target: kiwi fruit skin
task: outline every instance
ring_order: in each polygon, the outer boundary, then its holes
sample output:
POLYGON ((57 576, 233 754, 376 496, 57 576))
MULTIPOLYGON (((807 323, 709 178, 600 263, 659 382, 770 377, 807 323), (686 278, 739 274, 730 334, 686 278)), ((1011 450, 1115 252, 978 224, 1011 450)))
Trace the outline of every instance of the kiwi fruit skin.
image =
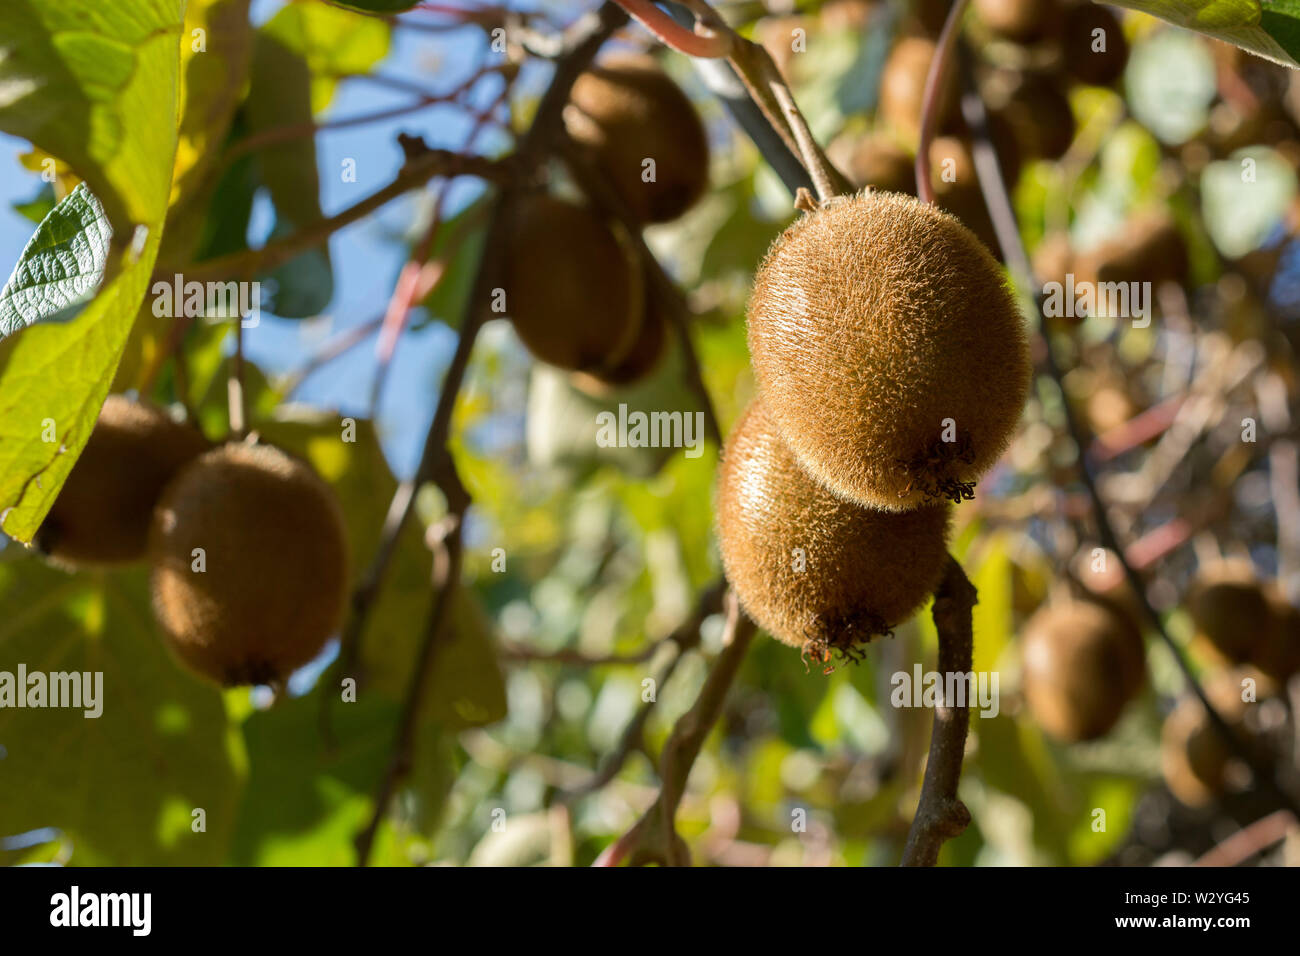
POLYGON ((1023 685, 1026 703, 1036 722, 1055 739, 1070 743, 1092 740, 1105 735, 1114 727, 1125 707, 1142 685, 1145 672, 1144 650, 1139 630, 1110 604, 1092 600, 1075 600, 1040 610, 1026 623, 1022 650, 1024 666, 1023 685))
POLYGON ((992 113, 995 122, 1010 131, 1022 159, 1059 159, 1072 144, 1076 131, 1074 116, 1062 77, 1052 72, 1017 72, 1000 74, 986 84, 990 98, 997 104, 992 113))
POLYGON ((505 268, 507 307, 517 335, 536 358, 562 369, 595 373, 612 371, 630 355, 640 335, 644 314, 644 279, 627 243, 593 210, 542 193, 518 197, 508 212, 511 229, 507 239, 508 259, 505 268))
POLYGON ((973 5, 978 17, 991 32, 1004 39, 1019 43, 1029 43, 1046 38, 1060 28, 1062 13, 1059 0, 975 0, 973 5))
MULTIPOLYGON (((925 86, 930 63, 936 52, 935 42, 923 37, 905 36, 896 43, 886 61, 881 74, 879 98, 879 113, 882 119, 910 141, 915 142, 919 137, 925 86)), ((937 130, 945 130, 958 116, 958 102, 956 70, 949 70, 939 97, 937 130)))
POLYGON ((1264 674, 1281 686, 1285 686, 1289 679, 1300 670, 1300 610, 1287 602, 1277 586, 1266 589, 1274 619, 1270 640, 1257 648, 1251 660, 1264 674))
POLYGON ((1110 86, 1122 76, 1128 60, 1129 48, 1118 16, 1108 8, 1092 2, 1083 2, 1069 6, 1064 13, 1062 29, 1062 59, 1065 68, 1073 78, 1082 83, 1097 86, 1110 86), (1104 30, 1105 52, 1093 51, 1094 33, 1098 29, 1104 30))
POLYGON ((1260 646, 1269 643, 1275 628, 1276 618, 1268 596, 1249 566, 1233 562, 1226 562, 1199 575, 1189 590, 1187 604, 1198 637, 1207 642, 1230 664, 1241 664, 1252 660, 1260 646))
POLYGON ((706 131, 690 100, 651 57, 622 55, 610 57, 580 76, 574 84, 565 116, 567 132, 578 144, 587 147, 628 210, 643 223, 667 222, 678 217, 697 202, 708 186, 709 152, 706 131), (654 159, 655 179, 650 182, 642 181, 644 160, 654 159))
POLYGON ((1010 442, 1028 392, 1031 370, 1023 318, 996 261, 974 235, 954 217, 932 206, 894 193, 866 192, 824 204, 789 227, 774 243, 757 273, 748 311, 748 343, 761 394, 787 443, 814 478, 836 493, 864 506, 899 512, 940 498, 970 497, 969 484, 990 468, 1010 442))
POLYGON ((761 399, 752 402, 728 437, 719 472, 716 507, 718 539, 726 576, 749 616, 773 637, 824 660, 832 649, 852 656, 856 647, 902 623, 923 605, 939 582, 947 557, 948 506, 942 503, 895 514, 857 506, 832 494, 801 469, 761 399))
MULTIPOLYGON (((1235 756, 1232 748, 1213 724, 1201 703, 1195 696, 1188 694, 1181 699, 1165 720, 1161 735, 1161 772, 1170 791, 1182 804, 1193 808, 1207 806, 1229 791, 1228 769, 1235 756)), ((1249 668, 1236 668, 1213 673, 1202 685, 1211 703, 1231 728, 1263 757, 1264 751, 1251 728, 1249 717, 1253 705, 1242 700, 1242 680, 1249 676, 1257 681, 1257 698, 1261 702, 1275 693, 1275 689, 1264 676, 1249 668)))
POLYGON ((192 462, 170 483, 157 507, 150 533, 151 584, 155 614, 170 650, 193 671, 222 685, 262 684, 285 679, 292 671, 315 658, 339 624, 347 595, 348 551, 344 519, 334 493, 308 464, 272 446, 243 443, 219 446, 192 462), (193 570, 195 548, 203 548, 205 571, 193 570))
POLYGON ((609 368, 592 373, 575 372, 572 377, 573 384, 589 394, 599 397, 607 396, 622 388, 636 383, 648 377, 660 366, 667 351, 670 334, 668 323, 659 311, 655 303, 648 298, 645 307, 644 319, 637 337, 630 350, 621 362, 609 368))
POLYGON ((159 407, 121 395, 109 395, 102 407, 93 431, 35 537, 34 546, 54 561, 67 567, 119 564, 144 558, 153 509, 167 483, 184 464, 211 447, 201 433, 191 425, 177 423, 159 407))

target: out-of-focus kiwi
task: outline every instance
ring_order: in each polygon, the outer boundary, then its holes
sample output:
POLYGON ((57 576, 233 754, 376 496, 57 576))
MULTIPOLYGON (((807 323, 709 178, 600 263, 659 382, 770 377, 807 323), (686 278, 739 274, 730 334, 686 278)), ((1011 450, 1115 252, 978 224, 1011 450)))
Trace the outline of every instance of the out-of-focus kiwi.
POLYGON ((879 133, 872 133, 858 139, 847 152, 846 170, 851 181, 859 188, 869 187, 885 191, 916 195, 915 158, 890 137, 879 133))
POLYGON ((957 218, 976 235, 993 256, 1001 258, 1001 251, 978 177, 969 145, 961 139, 951 136, 939 136, 932 139, 930 150, 931 182, 936 204, 957 218))
POLYGON ((1025 626, 1023 645, 1023 686, 1026 702, 1034 718, 1050 735, 1064 742, 1090 741, 1109 732, 1141 685, 1145 672, 1144 651, 1139 631, 1109 604, 1091 600, 1074 600, 1039 610, 1025 626))
POLYGON ((650 57, 623 55, 609 58, 577 78, 564 117, 570 136, 589 149, 628 209, 643 222, 664 222, 677 218, 699 199, 708 185, 709 150, 705 129, 688 98, 650 57), (649 178, 648 160, 653 160, 653 177, 649 178))
POLYGON ((644 309, 644 281, 629 244, 590 209, 546 195, 536 194, 518 198, 509 210, 508 257, 506 272, 507 309, 520 339, 537 358, 565 370, 598 373, 613 371, 631 354, 640 336, 644 309))
POLYGON ((604 396, 646 378, 658 367, 666 351, 670 333, 667 321, 663 318, 654 302, 647 298, 644 318, 639 335, 626 356, 620 363, 608 369, 592 373, 575 372, 573 376, 574 385, 591 395, 604 396))
POLYGON ((1274 581, 1265 588, 1274 619, 1270 640, 1257 646, 1251 661, 1266 675, 1280 686, 1285 686, 1288 680, 1300 670, 1300 609, 1287 602, 1274 581))
POLYGON ((120 395, 109 395, 102 407, 94 429, 34 539, 34 546, 56 562, 69 566, 122 563, 142 559, 145 554, 152 511, 164 487, 180 467, 210 447, 196 427, 175 422, 161 408, 120 395))
POLYGON ((1253 569, 1245 562, 1227 561, 1200 572, 1189 590, 1187 604, 1198 638, 1208 642, 1229 664, 1240 664, 1252 660, 1256 647, 1270 639, 1275 617, 1267 595, 1253 569))
POLYGON ((1165 210, 1151 209, 1136 213, 1116 237, 1076 256, 1075 265, 1076 281, 1096 283, 1119 282, 1185 282, 1188 272, 1188 255, 1186 245, 1172 217, 1165 210))
MULTIPOLYGON (((1177 799, 1191 808, 1206 806, 1233 789, 1234 783, 1248 779, 1248 770, 1235 759, 1232 747, 1211 721, 1203 706, 1195 696, 1187 694, 1164 721, 1161 743, 1161 767, 1166 784, 1177 799), (1239 771, 1244 779, 1237 780, 1233 770, 1239 771)), ((1245 667, 1213 673, 1202 685, 1212 705, 1234 732, 1263 757, 1263 749, 1250 720, 1251 710, 1276 692, 1264 676, 1245 667), (1252 702, 1243 701, 1243 681, 1247 678, 1255 679, 1257 700, 1252 702)))
POLYGON ((761 400, 754 400, 730 435, 720 468, 717 495, 717 529, 725 573, 747 613, 776 639, 805 651, 818 660, 828 660, 831 650, 854 657, 860 646, 909 618, 934 591, 945 563, 948 505, 939 503, 896 514, 860 507, 829 493, 800 467, 761 400))
POLYGON ((1003 123, 1010 129, 1023 159, 1057 159, 1065 153, 1073 141, 1076 129, 1073 112, 1061 77, 1055 73, 1002 71, 987 79, 983 85, 997 122, 1003 123))
POLYGON ((346 597, 348 566, 345 524, 334 494, 309 465, 271 446, 242 443, 215 448, 187 465, 168 486, 155 512, 149 544, 154 609, 168 645, 181 661, 200 674, 223 685, 258 684, 281 680, 318 654, 339 623, 346 597))
POLYGON ((904 510, 941 498, 970 498, 974 481, 992 466, 1009 442, 1027 396, 1031 369, 1022 315, 998 265, 978 239, 956 219, 937 208, 897 194, 868 192, 830 202, 799 220, 778 238, 758 271, 748 311, 748 340, 756 376, 767 407, 804 467, 830 489, 858 503, 887 510, 904 510))
POLYGON ((1053 35, 1061 26, 1062 12, 1059 0, 975 0, 973 5, 979 19, 993 33, 1002 38, 1019 43, 1030 43, 1053 35))
MULTIPOLYGON (((899 40, 892 50, 883 67, 880 84, 879 111, 882 118, 913 143, 919 136, 925 85, 930 63, 935 53, 935 43, 923 37, 908 36, 899 40)), ((958 102, 955 70, 949 70, 939 100, 937 130, 945 130, 956 117, 958 102)))
POLYGON ((1118 17, 1110 8, 1091 2, 1071 4, 1065 11, 1062 30, 1062 57, 1065 70, 1079 82, 1099 86, 1109 86, 1122 75, 1128 60, 1129 48, 1118 17))

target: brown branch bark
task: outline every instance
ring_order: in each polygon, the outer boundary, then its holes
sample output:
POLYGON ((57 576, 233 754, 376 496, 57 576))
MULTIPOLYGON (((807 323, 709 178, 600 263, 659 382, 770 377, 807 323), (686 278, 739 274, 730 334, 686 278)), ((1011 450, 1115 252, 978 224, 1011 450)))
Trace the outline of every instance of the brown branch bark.
MULTIPOLYGON (((934 866, 943 843, 963 832, 970 821, 970 813, 957 795, 969 723, 969 708, 964 701, 959 707, 954 701, 947 701, 935 711, 929 755, 918 805, 903 852, 901 866, 934 866)), ((942 580, 936 591, 932 613, 939 640, 938 673, 942 679, 949 674, 965 674, 971 671, 973 650, 972 609, 977 602, 977 593, 957 561, 950 556, 942 580)))

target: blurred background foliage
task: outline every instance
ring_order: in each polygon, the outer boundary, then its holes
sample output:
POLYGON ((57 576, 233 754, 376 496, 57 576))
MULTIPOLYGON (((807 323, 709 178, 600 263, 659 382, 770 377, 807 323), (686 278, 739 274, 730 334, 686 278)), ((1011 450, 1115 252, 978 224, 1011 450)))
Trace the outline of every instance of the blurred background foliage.
MULTIPOLYGON (((373 863, 586 864, 634 821, 657 787, 653 763, 675 720, 691 705, 722 639, 722 617, 712 614, 657 694, 640 743, 607 786, 582 792, 677 650, 668 638, 720 574, 710 509, 718 448, 691 459, 675 449, 597 448, 594 413, 606 408, 696 409, 677 354, 637 387, 597 400, 529 358, 506 323, 492 323, 479 341, 453 424, 455 458, 473 500, 452 641, 437 659, 412 771, 379 834, 373 863)), ((1059 233, 1080 253, 1123 235, 1136 212, 1156 206, 1173 215, 1190 259, 1182 296, 1145 329, 1102 315, 1052 327, 1070 396, 1106 457, 1101 487, 1122 540, 1147 544, 1151 597, 1201 674, 1223 666, 1194 636, 1182 598, 1207 547, 1245 558, 1296 596, 1295 542, 1279 546, 1278 494, 1266 443, 1241 445, 1241 419, 1271 415, 1285 434, 1296 406, 1300 260, 1295 237, 1298 86, 1287 71, 1137 12, 1121 19, 1132 56, 1116 85, 1069 88, 1075 132, 1062 158, 1024 162, 1013 198, 1030 253, 1059 233), (1160 429, 1134 437, 1132 425, 1173 404, 1180 410, 1160 429), (1241 83, 1267 116, 1246 116, 1241 83), (1255 161, 1256 181, 1241 182, 1241 158, 1255 161)), ((298 674, 274 704, 268 689, 217 691, 174 666, 154 635, 143 571, 62 572, 12 545, 0 551, 0 662, 45 670, 104 670, 105 716, 86 721, 78 711, 0 711, 0 861, 84 864, 349 864, 382 775, 428 602, 431 556, 421 534, 446 508, 437 491, 424 489, 371 618, 357 703, 319 682, 337 648, 298 674), (192 832, 192 808, 204 809, 206 830, 192 832)), ((1104 739, 1067 747, 1046 736, 1021 704, 1018 632, 1066 570, 1097 548, 1055 389, 1039 384, 1013 449, 957 515, 952 549, 977 588, 975 670, 1001 674, 1000 713, 974 717, 961 792, 974 823, 943 850, 942 864, 973 865, 1188 861, 1260 813, 1254 785, 1208 808, 1181 808, 1160 779, 1160 727, 1185 686, 1166 649, 1148 638, 1148 684, 1104 739)), ((929 711, 889 706, 890 675, 935 663, 935 630, 925 611, 854 665, 823 674, 771 639, 755 642, 717 727, 694 768, 678 821, 698 864, 895 864, 914 809, 929 736, 929 711)), ((307 0, 283 5, 191 2, 189 16, 221 21, 219 52, 192 61, 178 162, 201 163, 226 143, 285 125, 339 117, 332 100, 354 75, 387 72, 392 35, 409 33, 427 54, 409 80, 449 89, 493 55, 479 26, 426 33, 307 0)), ((707 121, 714 156, 710 194, 684 218, 646 231, 649 244, 690 299, 694 344, 724 432, 753 396, 743 314, 754 266, 793 214, 789 194, 681 55, 661 57, 707 121)), ((372 425, 357 399, 294 401, 295 375, 324 337, 284 337, 282 320, 326 312, 339 263, 325 246, 278 269, 268 332, 282 343, 259 354, 260 331, 249 331, 251 423, 265 438, 309 458, 343 502, 357 571, 369 564, 396 481, 412 469, 392 448, 394 421, 372 425), (340 442, 341 418, 354 420, 356 442, 340 442)), ((876 110, 882 67, 900 31, 916 31, 927 11, 889 0, 774 3, 719 4, 730 20, 774 51, 816 135, 840 157, 883 127, 876 110)), ((177 194, 160 261, 175 264, 247 247, 259 214, 264 235, 286 234, 322 216, 315 141, 308 136, 239 157, 207 195, 177 194)), ((448 276, 415 314, 415 331, 457 325, 486 227, 481 186, 465 186, 454 196, 435 255, 448 255, 448 276)), ((186 382, 163 370, 151 396, 193 409, 210 437, 226 432, 227 329, 199 324, 185 337, 186 382)), ((430 203, 414 201, 368 236, 371 270, 388 281, 428 221, 430 203)), ((113 389, 140 389, 169 331, 145 309, 131 337, 113 389)), ((524 129, 548 71, 530 56, 510 101, 515 133, 524 129)), ((431 410, 437 395, 438 360, 429 374, 389 385, 396 404, 431 410)), ((75 181, 39 184, 19 211, 37 222, 75 181)), ((573 19, 572 4, 542 3, 526 21, 541 31, 573 19)), ((980 54, 991 68, 1016 69, 1017 47, 989 43, 980 54)), ((646 32, 632 26, 615 42, 648 47, 646 32)), ((405 128, 435 137, 438 121, 410 118, 405 128)), ((391 287, 377 283, 368 292, 377 312, 391 287)), ((369 338, 355 361, 373 369, 369 338)))

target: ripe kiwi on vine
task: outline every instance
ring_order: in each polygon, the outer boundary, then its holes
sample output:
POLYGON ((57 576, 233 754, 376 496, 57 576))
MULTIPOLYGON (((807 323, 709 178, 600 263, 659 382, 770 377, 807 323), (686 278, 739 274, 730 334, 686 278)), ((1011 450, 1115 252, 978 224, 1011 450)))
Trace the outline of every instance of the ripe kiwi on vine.
POLYGON ((645 298, 643 272, 627 237, 589 208, 537 192, 516 198, 507 212, 510 229, 506 241, 505 285, 507 309, 518 336, 535 357, 564 370, 597 374, 611 374, 633 354, 642 333, 645 298))
POLYGON ((749 616, 772 636, 818 661, 829 661, 833 651, 848 659, 859 658, 864 644, 906 620, 923 605, 939 582, 947 557, 948 504, 938 503, 894 513, 862 507, 830 493, 800 467, 761 400, 753 401, 729 436, 719 471, 716 506, 718 539, 726 576, 749 616))
POLYGON ((649 56, 620 55, 607 58, 576 78, 564 116, 569 136, 588 150, 628 210, 643 223, 667 222, 678 217, 698 201, 708 186, 709 149, 705 129, 688 97, 649 56))
POLYGON ((950 214, 902 195, 869 191, 827 202, 792 225, 775 241, 757 273, 748 311, 748 343, 763 402, 801 464, 825 487, 859 504, 896 512, 941 499, 973 498, 974 481, 991 467, 1009 443, 1027 396, 1031 372, 1023 318, 998 265, 977 237, 950 214))
POLYGON ((1229 664, 1241 664, 1252 660, 1257 647, 1271 638, 1276 619, 1269 598, 1248 562, 1225 561, 1202 571, 1193 582, 1188 594, 1187 605, 1198 637, 1208 643, 1229 664))
POLYGON ((992 33, 1001 38, 1021 44, 1034 42, 1051 36, 1060 28, 1062 13, 1060 0, 974 0, 974 8, 979 19, 992 33))
POLYGON ((1025 626, 1022 650, 1024 699, 1036 722, 1053 737, 1066 743, 1092 740, 1109 733, 1142 683, 1146 668, 1141 633, 1126 616, 1104 599, 1074 599, 1051 605, 1037 612, 1025 626))
MULTIPOLYGON (((924 37, 906 36, 898 41, 887 58, 881 73, 879 97, 879 114, 886 122, 910 140, 916 140, 919 136, 925 85, 930 64, 936 52, 936 43, 924 37)), ((946 129, 958 116, 958 93, 956 71, 949 70, 939 97, 937 129, 946 129)))
POLYGON ((111 394, 103 404, 93 431, 35 537, 33 545, 56 562, 69 566, 122 563, 142 559, 145 554, 152 511, 166 484, 184 464, 204 452, 210 445, 196 427, 174 421, 165 411, 149 403, 111 394))
POLYGON ((639 334, 624 357, 616 365, 591 372, 575 372, 572 376, 573 385, 596 397, 608 396, 618 389, 632 385, 650 376, 660 365, 667 351, 671 331, 653 296, 647 295, 644 307, 644 315, 639 334))
POLYGON ((278 682, 317 656, 338 625, 346 598, 348 570, 347 536, 342 513, 332 490, 308 464, 269 445, 243 443, 218 446, 190 463, 170 483, 156 509, 149 539, 153 607, 168 646, 190 669, 224 686, 278 682))
POLYGON ((1098 86, 1108 86, 1118 80, 1127 65, 1129 50, 1118 16, 1107 7, 1091 2, 1073 3, 1065 10, 1062 29, 1062 59, 1065 68, 1073 78, 1082 83, 1098 86))

